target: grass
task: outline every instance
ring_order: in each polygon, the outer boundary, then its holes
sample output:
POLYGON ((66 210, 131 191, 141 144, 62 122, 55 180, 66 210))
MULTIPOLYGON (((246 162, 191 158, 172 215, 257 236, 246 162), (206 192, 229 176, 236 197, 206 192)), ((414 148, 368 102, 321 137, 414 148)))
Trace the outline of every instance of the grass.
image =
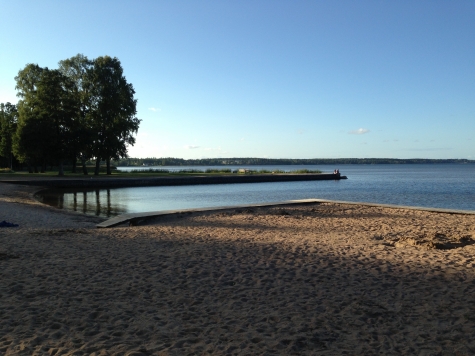
MULTIPOLYGON (((286 173, 303 174, 311 173, 315 174, 322 173, 320 170, 310 170, 304 169, 286 172, 281 170, 246 170, 246 173, 239 173, 238 170, 225 169, 206 169, 205 171, 197 169, 172 170, 164 169, 139 169, 127 172, 112 170, 112 174, 108 176, 105 173, 105 168, 101 168, 100 175, 96 177, 123 177, 123 178, 140 176, 144 177, 165 176, 181 176, 192 175, 235 174, 282 174, 286 173)), ((8 168, 0 168, 0 176, 8 176, 10 179, 12 176, 25 177, 40 177, 49 178, 58 176, 58 170, 47 171, 44 173, 28 173, 28 171, 13 171, 8 168)), ((94 169, 88 169, 89 175, 87 176, 83 175, 80 166, 75 174, 65 170, 64 175, 66 177, 76 178, 93 177, 94 169)))
MULTIPOLYGON (((322 173, 322 171, 316 170, 301 169, 287 172, 282 170, 268 170, 264 169, 260 170, 248 170, 244 173, 239 172, 238 170, 224 169, 206 169, 205 171, 201 170, 192 169, 180 170, 156 169, 149 168, 151 169, 141 169, 133 170, 126 173, 137 174, 149 173, 164 174, 237 174, 278 174, 291 173, 302 174, 311 173, 315 174, 322 173)), ((125 173, 124 171, 119 174, 125 173)))
MULTIPOLYGON (((132 170, 126 173, 139 174, 147 173, 168 174, 204 174, 202 173, 211 174, 225 174, 236 173, 230 169, 206 169, 205 171, 196 169, 175 170, 161 169, 155 169, 149 168, 151 169, 140 169, 132 170)), ((119 173, 125 173, 124 171, 119 173)), ((115 171, 118 172, 120 171, 115 171)))
POLYGON ((268 170, 262 169, 264 170, 250 170, 249 169, 248 174, 282 174, 286 173, 299 174, 305 174, 309 173, 316 174, 322 173, 322 171, 318 170, 313 170, 303 169, 290 171, 276 170, 268 170))
POLYGON ((13 169, 7 168, 0 168, 0 174, 11 174, 16 172, 12 170, 13 169))

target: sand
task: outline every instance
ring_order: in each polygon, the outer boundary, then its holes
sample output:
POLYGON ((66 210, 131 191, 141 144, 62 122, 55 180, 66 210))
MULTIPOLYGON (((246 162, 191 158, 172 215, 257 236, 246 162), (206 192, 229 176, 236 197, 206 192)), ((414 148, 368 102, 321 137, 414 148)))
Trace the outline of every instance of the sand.
POLYGON ((145 226, 121 226, 109 229, 96 229, 97 218, 62 212, 36 203, 31 197, 35 189, 0 184, 0 219, 18 223, 20 228, 0 228, 0 355, 267 355, 466 355, 475 354, 475 216, 328 203, 272 208, 242 209, 213 213, 188 214, 152 220, 145 226))

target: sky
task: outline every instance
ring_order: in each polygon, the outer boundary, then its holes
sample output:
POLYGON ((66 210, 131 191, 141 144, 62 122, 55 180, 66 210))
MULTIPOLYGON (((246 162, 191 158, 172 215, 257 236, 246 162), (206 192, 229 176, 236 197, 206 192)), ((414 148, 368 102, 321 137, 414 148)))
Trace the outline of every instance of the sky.
POLYGON ((142 119, 134 147, 129 147, 129 157, 225 158, 230 157, 298 158, 475 158, 475 1, 412 1, 321 1, 317 0, 163 1, 158 0, 124 1, 0 0, 0 102, 17 102, 14 77, 28 62, 55 69, 59 61, 81 53, 91 59, 105 55, 119 58, 127 81, 133 85, 137 102, 137 118, 142 119))

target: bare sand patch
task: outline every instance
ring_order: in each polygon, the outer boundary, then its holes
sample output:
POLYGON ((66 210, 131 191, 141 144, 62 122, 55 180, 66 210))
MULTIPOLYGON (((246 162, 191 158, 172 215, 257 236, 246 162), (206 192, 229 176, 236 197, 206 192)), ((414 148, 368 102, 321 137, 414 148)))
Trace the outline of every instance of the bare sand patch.
MULTIPOLYGON (((244 209, 215 213, 188 214, 157 219, 144 226, 95 229, 86 223, 75 223, 68 213, 66 226, 56 226, 56 217, 63 214, 50 211, 49 224, 38 228, 39 220, 29 225, 0 230, 0 354, 96 355, 105 354, 142 355, 240 354, 323 355, 419 354, 466 355, 475 353, 475 284, 474 261, 475 216, 437 213, 411 210, 324 203, 289 207, 244 209)), ((8 211, 24 206, 18 203, 8 203, 8 211)), ((36 213, 31 219, 43 219, 43 213, 36 213)))

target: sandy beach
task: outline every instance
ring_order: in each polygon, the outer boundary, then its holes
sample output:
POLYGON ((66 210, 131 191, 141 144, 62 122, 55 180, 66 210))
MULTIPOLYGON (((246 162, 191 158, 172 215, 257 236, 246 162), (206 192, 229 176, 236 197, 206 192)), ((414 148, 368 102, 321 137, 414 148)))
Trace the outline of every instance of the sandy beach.
POLYGON ((475 215, 451 214, 412 210, 329 203, 180 215, 152 220, 145 225, 98 229, 94 227, 101 219, 60 211, 36 202, 31 195, 39 188, 0 184, 0 219, 19 224, 17 228, 0 228, 0 355, 401 355, 474 355, 475 348, 475 215))

